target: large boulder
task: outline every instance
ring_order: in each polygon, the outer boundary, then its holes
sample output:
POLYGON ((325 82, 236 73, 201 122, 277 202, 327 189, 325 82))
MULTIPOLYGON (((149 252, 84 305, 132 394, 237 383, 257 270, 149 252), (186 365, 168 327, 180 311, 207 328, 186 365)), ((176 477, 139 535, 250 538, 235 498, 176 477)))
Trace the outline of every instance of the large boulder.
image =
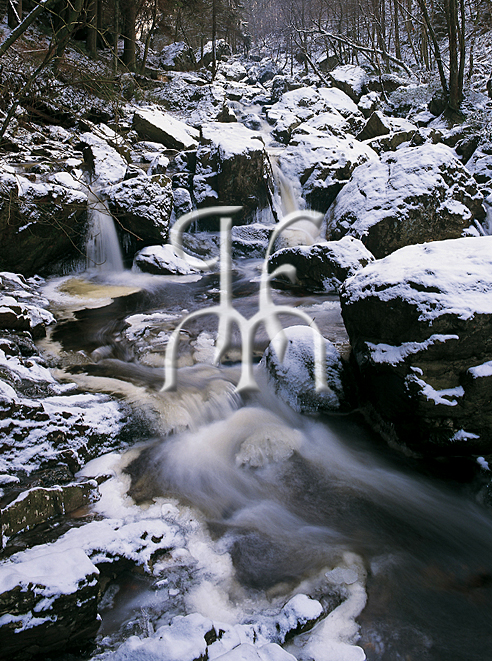
POLYGON ((108 199, 108 206, 111 212, 117 220, 117 229, 123 236, 123 244, 128 259, 132 259, 136 251, 145 246, 164 243, 167 239, 170 219, 173 202, 173 192, 170 179, 164 175, 142 175, 109 187, 104 191, 108 199))
POLYGON ((174 117, 155 108, 142 108, 135 111, 133 119, 133 126, 142 140, 148 140, 163 144, 166 148, 180 150, 193 148, 197 146, 199 138, 199 134, 198 130, 187 124, 174 118, 174 117))
POLYGON ((107 141, 95 134, 87 132, 81 135, 81 147, 84 155, 84 159, 90 170, 92 187, 99 188, 119 182, 124 178, 128 167, 128 163, 113 146, 109 145, 107 141))
POLYGON ((362 95, 367 91, 366 86, 368 81, 368 77, 365 71, 359 66, 349 64, 336 67, 329 75, 330 79, 334 86, 340 89, 349 96, 355 103, 359 102, 362 95))
POLYGON ((267 158, 264 144, 260 136, 254 133, 241 124, 225 124, 209 123, 202 126, 202 143, 197 152, 196 169, 193 181, 193 193, 198 207, 204 207, 220 205, 238 205, 243 207, 242 211, 234 215, 234 222, 238 224, 251 219, 255 210, 265 207, 268 201, 267 158))
POLYGON ((77 180, 67 172, 60 173, 50 176, 48 181, 33 181, 23 176, 3 171, 0 175, 0 241, 3 248, 0 252, 0 270, 15 271, 29 276, 35 273, 51 273, 61 261, 67 264, 82 258, 85 253, 85 238, 87 215, 87 194, 77 180))
POLYGON ((420 452, 439 454, 486 454, 492 452, 492 336, 490 332, 492 320, 492 237, 471 237, 409 246, 367 266, 345 282, 341 289, 342 314, 353 348, 353 353, 359 372, 361 391, 375 416, 378 426, 392 440, 401 442, 420 452))
POLYGON ((272 272, 281 265, 288 264, 295 266, 297 282, 300 286, 309 291, 333 291, 337 292, 344 281, 372 261, 374 261, 374 257, 359 240, 347 236, 338 241, 329 241, 318 243, 308 246, 299 246, 284 248, 272 254, 269 259, 268 266, 269 271, 272 272))
POLYGON ((376 153, 369 147, 350 137, 344 138, 336 137, 310 127, 306 127, 294 132, 289 145, 282 153, 279 160, 279 166, 283 174, 291 181, 297 181, 301 189, 303 197, 311 208, 325 213, 343 186, 350 178, 355 169, 360 165, 371 159, 377 159, 376 153))
POLYGON ((357 168, 327 213, 327 238, 336 240, 347 234, 359 238, 378 259, 406 245, 450 238, 457 238, 469 234, 478 234, 473 222, 484 217, 483 199, 472 176, 446 146, 425 144, 415 148, 404 148, 393 153, 386 153, 379 159, 372 159, 357 168))

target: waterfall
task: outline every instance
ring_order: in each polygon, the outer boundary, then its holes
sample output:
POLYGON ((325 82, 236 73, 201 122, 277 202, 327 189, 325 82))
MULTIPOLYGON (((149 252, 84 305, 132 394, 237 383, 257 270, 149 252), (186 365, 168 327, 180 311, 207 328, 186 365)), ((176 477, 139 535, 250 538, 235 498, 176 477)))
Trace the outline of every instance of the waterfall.
POLYGON ((93 192, 89 191, 88 196, 88 206, 89 228, 86 249, 86 260, 87 270, 94 270, 106 272, 120 272, 124 270, 122 255, 118 237, 113 219, 105 202, 93 192))

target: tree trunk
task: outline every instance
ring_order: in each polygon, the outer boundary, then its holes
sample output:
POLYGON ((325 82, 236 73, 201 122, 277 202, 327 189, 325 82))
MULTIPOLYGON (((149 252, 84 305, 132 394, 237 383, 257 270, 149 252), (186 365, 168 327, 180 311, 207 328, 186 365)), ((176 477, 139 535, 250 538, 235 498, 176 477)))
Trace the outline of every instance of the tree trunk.
POLYGON ((217 0, 212 0, 212 78, 214 79, 216 75, 217 69, 216 41, 217 33, 217 0))
POLYGON ((10 28, 14 28, 22 23, 22 0, 8 0, 8 24, 10 28))
POLYGON ((98 24, 97 18, 98 16, 98 0, 88 0, 87 11, 87 31, 86 48, 89 56, 94 59, 97 57, 97 46, 98 24))
POLYGON ((123 62, 130 71, 135 71, 136 65, 136 4, 134 0, 127 0, 123 7, 124 15, 124 28, 123 32, 124 44, 123 62))

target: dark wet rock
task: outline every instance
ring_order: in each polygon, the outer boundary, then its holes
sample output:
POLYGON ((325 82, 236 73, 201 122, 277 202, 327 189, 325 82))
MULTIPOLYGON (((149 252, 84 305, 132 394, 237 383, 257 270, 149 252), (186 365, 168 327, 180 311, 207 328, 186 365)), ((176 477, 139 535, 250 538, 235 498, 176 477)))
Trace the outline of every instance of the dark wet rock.
POLYGON ((469 161, 472 156, 480 143, 482 139, 481 135, 476 134, 474 135, 467 136, 459 141, 456 145, 455 149, 457 154, 461 157, 462 162, 465 164, 469 161))
POLYGON ((289 85, 287 81, 284 76, 276 75, 272 80, 272 86, 270 91, 271 95, 271 100, 272 104, 276 103, 281 100, 282 95, 289 90, 289 85))
POLYGON ((13 500, 0 509, 1 531, 0 542, 22 531, 59 516, 70 513, 82 507, 98 500, 99 496, 96 482, 92 481, 47 487, 34 487, 22 492, 13 500))
POLYGON ((405 247, 383 259, 370 264, 344 283, 341 289, 342 314, 350 338, 359 375, 359 384, 373 422, 390 441, 400 443, 425 454, 487 454, 492 450, 492 338, 490 331, 492 312, 490 293, 491 281, 492 237, 471 237, 405 247))
POLYGON ((192 202, 189 190, 185 188, 179 187, 173 189, 173 198, 174 212, 177 218, 183 215, 192 211, 192 202))
POLYGON ((442 114, 446 110, 448 101, 446 94, 441 91, 434 92, 434 94, 428 104, 428 109, 433 115, 438 116, 442 114))
POLYGON ((44 656, 48 653, 85 643, 96 634, 100 624, 97 612, 98 590, 98 571, 82 550, 74 548, 58 552, 55 558, 51 557, 50 562, 46 562, 46 550, 42 547, 36 547, 26 555, 21 555, 27 561, 14 563, 15 557, 0 565, 0 633, 2 640, 1 659, 29 659, 36 655, 44 656))
POLYGON ((393 74, 384 73, 380 76, 369 78, 366 83, 367 90, 378 92, 392 93, 401 87, 409 86, 409 80, 393 74))
POLYGON ((87 210, 87 196, 77 181, 68 173, 61 173, 51 176, 52 181, 44 182, 34 182, 23 176, 3 173, 0 177, 0 244, 9 248, 0 251, 0 270, 19 272, 29 276, 35 273, 49 273, 61 261, 67 263, 82 258, 85 253, 85 241, 87 210))
POLYGON ((475 221, 484 218, 483 199, 472 176, 448 148, 442 145, 425 145, 421 147, 407 148, 383 155, 380 159, 372 159, 355 170, 349 183, 345 185, 327 214, 327 238, 336 240, 347 234, 359 238, 378 259, 406 245, 476 234, 475 221))
POLYGON ((374 256, 366 249, 362 242, 352 237, 344 237, 339 241, 329 241, 306 246, 300 246, 285 248, 278 251, 270 256, 268 266, 269 272, 273 272, 278 267, 284 264, 292 264, 296 269, 296 283, 308 291, 332 291, 337 292, 344 281, 363 267, 374 260, 374 256))
POLYGON ((492 180, 492 143, 486 143, 479 146, 474 152, 466 164, 467 169, 471 172, 478 184, 489 184, 492 180))
POLYGON ((417 127, 409 122, 398 118, 392 118, 386 117, 381 111, 375 111, 369 118, 361 132, 357 135, 357 139, 363 141, 397 132, 405 132, 406 140, 410 140, 416 130, 417 132, 417 127))
POLYGON ((261 258, 265 255, 271 235, 275 229, 273 225, 266 225, 262 223, 252 223, 248 225, 233 227, 231 233, 233 257, 236 258, 244 257, 253 258, 261 258))

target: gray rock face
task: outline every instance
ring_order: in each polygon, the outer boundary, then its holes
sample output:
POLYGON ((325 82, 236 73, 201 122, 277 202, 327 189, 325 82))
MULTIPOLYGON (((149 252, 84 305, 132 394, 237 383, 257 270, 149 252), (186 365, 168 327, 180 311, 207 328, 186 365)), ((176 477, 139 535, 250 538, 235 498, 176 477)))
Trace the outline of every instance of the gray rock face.
POLYGON ((477 230, 473 226, 474 220, 484 218, 483 201, 474 179, 448 148, 443 145, 425 145, 419 147, 407 148, 383 155, 380 160, 373 159, 358 167, 327 213, 327 238, 336 240, 347 234, 359 238, 378 259, 406 245, 476 234, 477 230))
POLYGON ((269 271, 272 272, 282 264, 291 264, 295 266, 298 284, 309 291, 332 291, 337 292, 342 283, 350 276, 374 260, 374 256, 366 249, 362 242, 352 237, 344 237, 339 241, 335 241, 319 243, 309 246, 301 246, 285 248, 274 253, 269 260, 269 271))
POLYGON ((382 428, 390 438, 427 454, 486 454, 492 452, 492 338, 490 331, 492 320, 492 237, 471 237, 406 247, 366 267, 345 282, 341 289, 342 313, 359 370, 361 389, 382 428))
POLYGON ((265 146, 259 136, 240 124, 229 124, 223 125, 211 123, 202 127, 202 144, 198 149, 195 175, 193 182, 193 192, 198 207, 204 207, 220 205, 239 205, 243 207, 243 211, 234 215, 234 222, 239 224, 246 219, 251 219, 253 213, 256 209, 265 207, 268 199, 266 176, 267 171, 265 146))

